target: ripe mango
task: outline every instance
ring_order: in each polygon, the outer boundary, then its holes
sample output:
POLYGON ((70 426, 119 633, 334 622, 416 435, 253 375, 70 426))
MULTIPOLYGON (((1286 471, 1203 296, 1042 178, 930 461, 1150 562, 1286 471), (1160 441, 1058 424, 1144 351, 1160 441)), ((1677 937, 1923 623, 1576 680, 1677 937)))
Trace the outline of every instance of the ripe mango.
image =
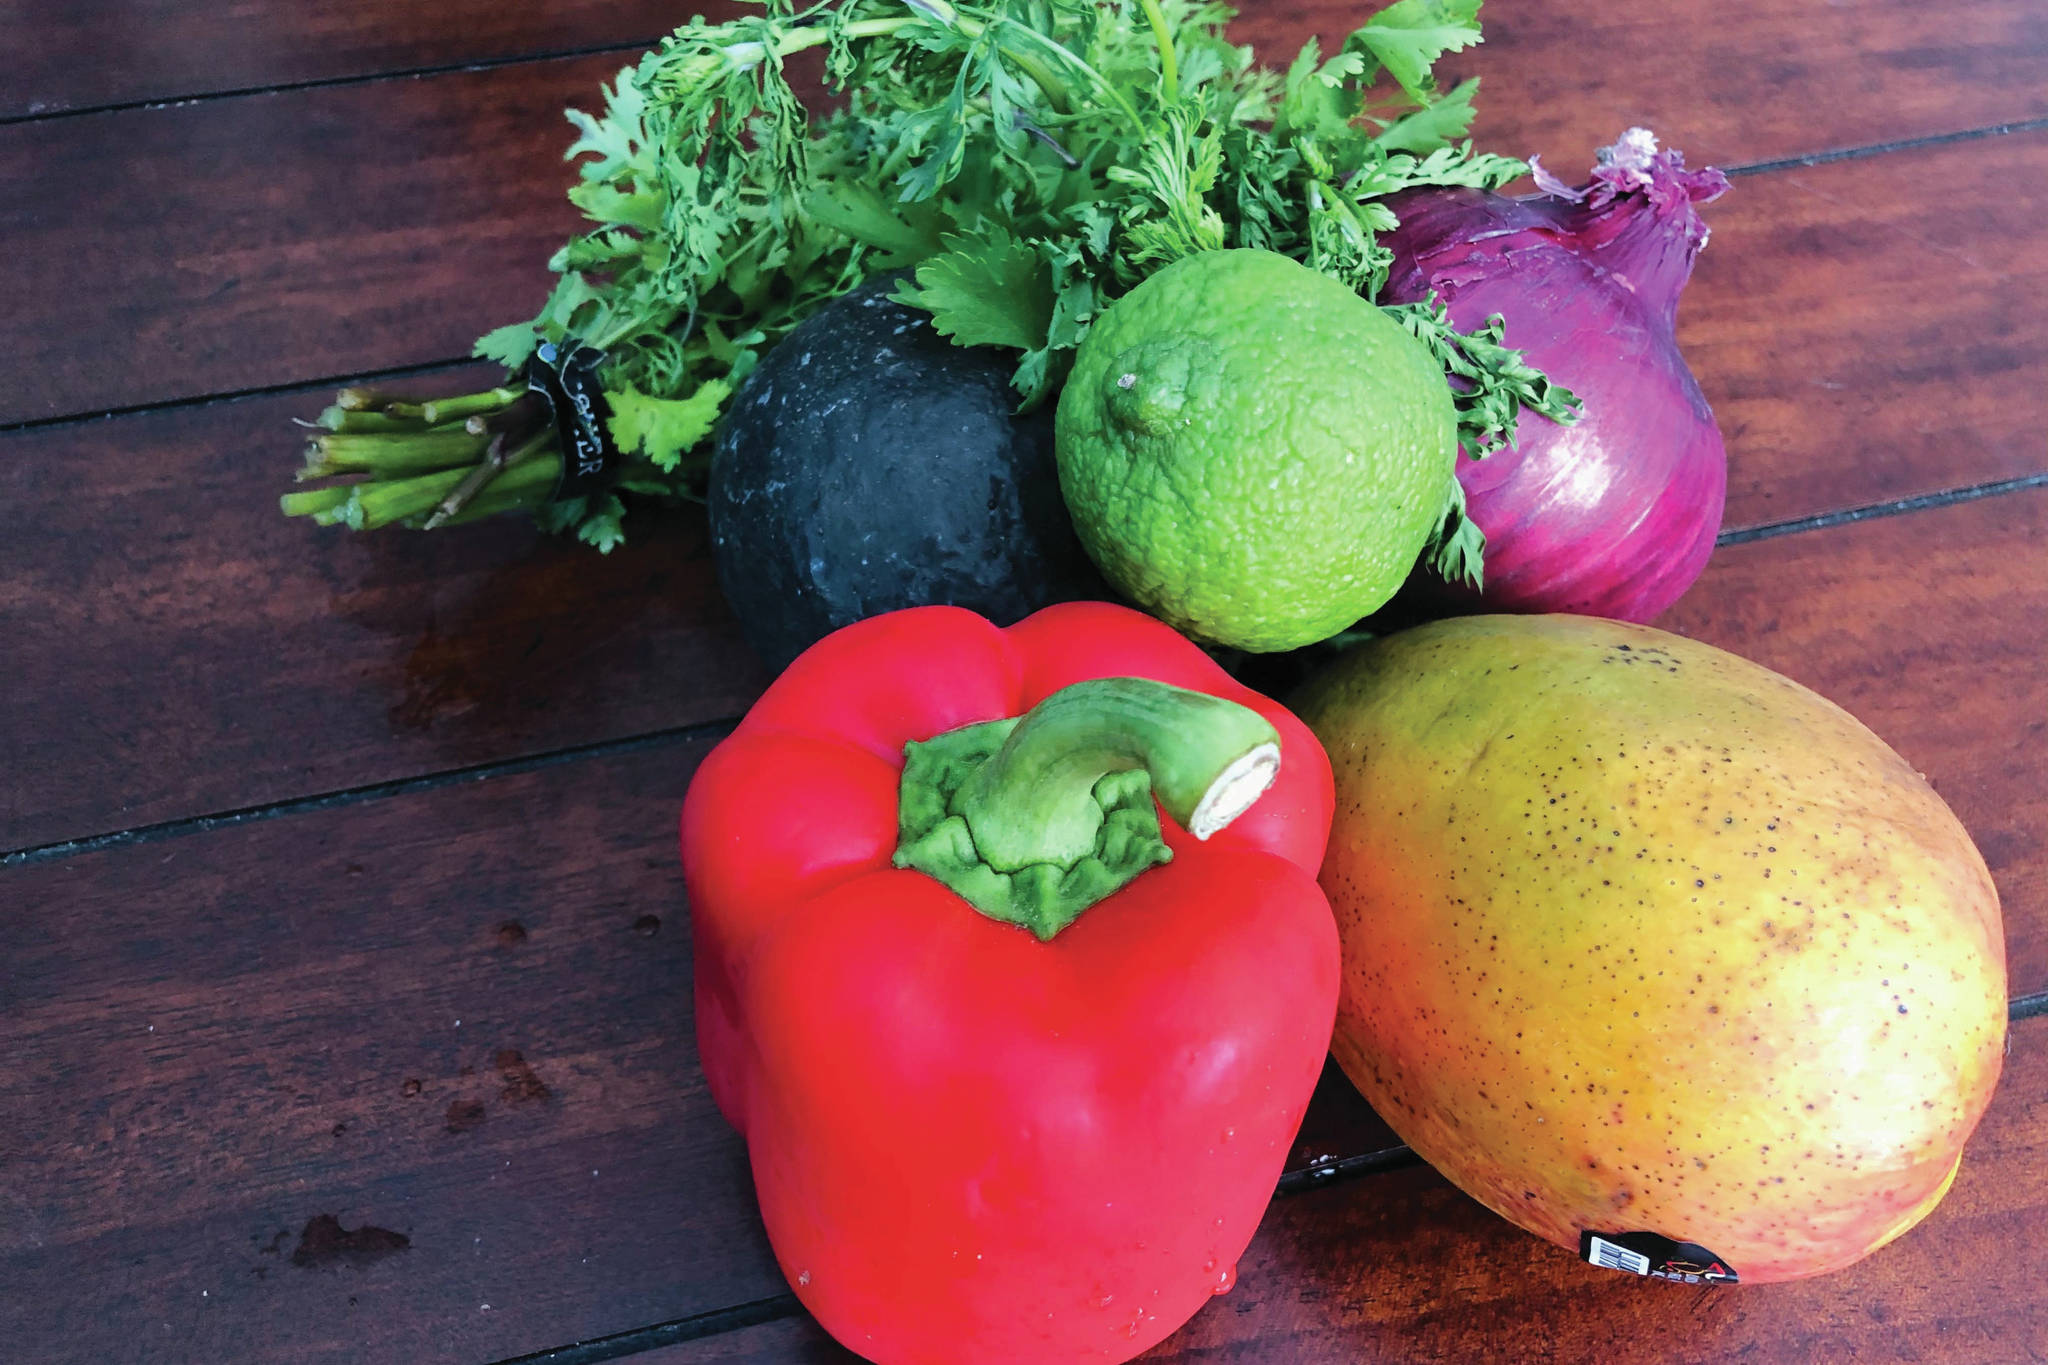
POLYGON ((1443 621, 1352 650, 1311 681, 1295 704, 1334 762, 1338 813, 1321 880, 1340 921, 1344 974, 1334 1053, 1348 1076, 1407 1143, 1470 1195, 1530 1232, 1583 1252, 1582 1234, 1653 1233, 1707 1250, 1745 1284, 1798 1278, 1846 1266, 1914 1226, 1945 1194, 2000 1073, 2006 1022, 2004 946, 1996 889, 1962 825, 1911 766, 1846 712, 1788 679, 1724 651, 1649 628, 1568 615, 1443 621))

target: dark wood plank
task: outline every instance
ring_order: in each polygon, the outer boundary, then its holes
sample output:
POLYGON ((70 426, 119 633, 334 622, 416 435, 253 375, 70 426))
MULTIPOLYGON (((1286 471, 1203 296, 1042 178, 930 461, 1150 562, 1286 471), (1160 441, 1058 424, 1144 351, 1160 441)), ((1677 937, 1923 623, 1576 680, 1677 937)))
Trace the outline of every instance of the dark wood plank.
POLYGON ((808 1315, 800 1314, 759 1325, 632 1355, 633 1365, 769 1365, 859 1365, 861 1358, 835 1343, 808 1315))
MULTIPOLYGON (((1554 170, 1583 170, 1594 150, 1631 125, 1649 126, 1699 164, 1736 165, 1958 131, 2048 115, 2048 16, 2030 0, 1981 0, 1932 6, 1913 0, 1762 0, 1731 7, 1708 0, 1677 0, 1652 6, 1561 5, 1541 0, 1486 0, 1481 16, 1486 38, 1482 46, 1445 60, 1446 75, 1482 79, 1475 133, 1480 145, 1514 155, 1540 154, 1554 170)), ((1273 5, 1247 5, 1242 34, 1290 48, 1310 32, 1333 44, 1378 6, 1347 0, 1285 0, 1273 5)))
POLYGON ((761 1297, 781 1290, 752 1206, 741 1145, 712 1108, 696 1064, 690 1017, 690 952, 674 828, 684 788, 703 745, 663 748, 5 872, 6 951, 0 992, 0 1334, 10 1361, 488 1361, 761 1297))
MULTIPOLYGON (((0 334, 21 361, 0 378, 0 423, 350 373, 459 355, 479 331, 535 306, 548 284, 542 262, 576 220, 564 201, 562 105, 590 102, 615 60, 592 59, 0 129, 0 178, 26 189, 0 209, 0 229, 15 246, 23 284, 0 334), (119 304, 81 321, 75 280, 84 273, 119 304)), ((2042 324, 2021 301, 2039 287, 2047 240, 2041 174, 2048 134, 1904 154, 1747 181, 1712 211, 1720 231, 1683 312, 1685 345, 1727 428, 1736 467, 1732 524, 1942 486, 2037 462, 2037 397, 1999 391, 2041 358, 2042 324), (1895 325, 1877 329, 1855 310, 1880 297, 1895 325), (1943 412, 1942 439, 1918 435, 1923 411, 1943 412), (1941 185, 1940 197, 1900 194, 1900 183, 1941 185), (1802 445, 1823 434, 1835 444, 1823 452, 1802 445), (1914 419, 1887 423, 1896 402, 1914 419)))
MULTIPOLYGON (((0 436, 0 558, 12 565, 0 603, 16 662, 12 704, 0 725, 41 776, 0 811, 0 847, 12 847, 732 714, 761 682, 715 599, 694 518, 681 517, 680 544, 648 526, 612 561, 502 528, 361 540, 279 520, 272 501, 294 459, 290 420, 325 398, 314 393, 0 436), (236 639, 231 649, 207 648, 200 628, 236 639), (307 724, 306 696, 319 696, 319 725, 307 724)), ((2022 135, 1750 178, 1739 183, 1684 309, 1685 344, 1720 413, 1732 455, 1730 525, 1748 525, 2048 469, 2048 395, 2028 377, 2048 361, 2048 323, 2030 301, 2048 290, 2048 135, 2022 135), (1897 193, 1900 176, 1945 187, 1942 200, 1897 193)))
POLYGON ((1680 310, 1680 344, 1717 413, 1730 456, 1727 526, 1743 527, 2048 470, 2048 394, 2028 379, 2048 363, 2048 322, 2033 302, 2048 292, 2048 132, 2035 132, 1740 178, 1726 198, 1708 207, 1715 231, 1680 310))
MULTIPOLYGON (((2038 1360, 2048 1356, 2048 1289, 2024 1252, 2048 1211, 2048 1017, 2018 1023, 2005 1078, 1949 1196, 1922 1225, 1855 1266, 1829 1276, 1765 1288, 1683 1288, 1596 1269, 1498 1218, 1422 1166, 1276 1200, 1240 1268, 1237 1286, 1143 1359, 1345 1365, 1360 1361, 1532 1361, 1610 1365, 1828 1365, 1864 1361, 1976 1362, 2038 1360)), ((834 1364, 856 1361, 805 1317, 796 1317, 636 1357, 650 1365, 834 1364)))
POLYGON ((325 398, 310 394, 250 400, 24 432, 0 440, 0 635, 6 642, 8 706, 0 709, 0 744, 9 772, 0 782, 0 851, 731 717, 743 710, 766 680, 717 593, 700 509, 635 512, 628 546, 608 556, 542 535, 518 519, 451 532, 353 535, 283 518, 277 509, 296 439, 289 420, 325 398))
MULTIPOLYGON (((1728 10, 1698 2, 1655 11, 1561 9, 1532 0, 1491 0, 1483 14, 1488 43, 1451 66, 1486 80, 1479 135, 1489 144, 1578 160, 1630 120, 1669 130, 1716 158, 1748 161, 1951 131, 2048 114, 2039 76, 2048 37, 2038 10, 2020 0, 1981 0, 1964 6, 1930 7, 1897 0, 1848 6, 1793 0, 1728 10)), ((728 13, 733 6, 551 0, 520 7, 465 0, 435 6, 317 3, 192 7, 159 0, 88 0, 3 11, 14 42, 0 57, 0 119, 76 108, 651 41, 691 13, 728 13)), ((1334 42, 1375 6, 1350 0, 1246 1, 1236 33, 1281 65, 1309 32, 1334 42)))
MULTIPOLYGON (((778 1293, 753 1217, 737 1146, 705 1105, 691 1056, 670 823, 695 751, 669 748, 43 864, 9 874, 10 961, 0 984, 0 1044, 16 1062, 0 1095, 6 1206, 7 1330, 52 1361, 110 1353, 164 1321, 204 1358, 322 1359, 415 1357, 424 1347, 482 1360, 778 1293), (631 931, 647 912, 665 921, 650 941, 631 931)), ((2048 490, 1734 547, 1716 562, 1687 627, 1830 690, 1931 771, 1986 844, 2006 895, 2016 990, 2041 988, 2040 797, 2016 784, 2041 721, 2035 631, 2048 621, 2033 600, 2048 490), (1910 553, 1932 588, 1893 584, 1894 606, 1873 586, 1910 553), (1972 801, 2015 812, 2003 846, 1972 801), (1942 765, 1962 751, 1979 755, 1975 772, 1942 765)), ((1403 1260, 1402 1244, 1372 1245, 1339 1264, 1313 1231, 1265 1236, 1249 1262, 1254 1312, 1338 1277, 1347 1296, 1403 1260)), ((1388 1208, 1384 1236, 1462 1226, 1463 1200, 1412 1171, 1336 1188, 1380 1192, 1286 1199, 1282 1211, 1347 1200, 1332 1237, 1358 1237, 1356 1203, 1388 1208)), ((1550 1253, 1480 1216, 1477 1233, 1509 1239, 1459 1251, 1454 1265, 1509 1264, 1550 1253)), ((1505 1295, 1507 1315, 1532 1311, 1484 1272, 1467 1271, 1462 1293, 1505 1295)), ((1433 1310, 1408 1304, 1388 1321, 1409 1332, 1433 1310)), ((1531 1261, 1528 1275, 1569 1276, 1550 1261, 1531 1261)), ((2018 1074, 2005 1092, 2040 1090, 2018 1074)))
POLYGON ((430 5, 303 0, 288 5, 243 3, 195 6, 171 0, 69 0, 62 5, 8 2, 0 10, 10 41, 0 52, 0 120, 122 103, 470 63, 504 61, 545 53, 623 45, 650 46, 694 9, 658 0, 542 0, 519 6, 484 0, 456 0, 430 5))
POLYGON ((10 302, 0 333, 14 360, 0 376, 0 424, 290 383, 463 356, 480 330, 530 315, 550 285, 545 261, 579 221, 563 195, 574 174, 560 159, 572 136, 562 108, 590 104, 622 59, 599 56, 356 86, 324 88, 0 128, 0 238, 10 245, 10 302))

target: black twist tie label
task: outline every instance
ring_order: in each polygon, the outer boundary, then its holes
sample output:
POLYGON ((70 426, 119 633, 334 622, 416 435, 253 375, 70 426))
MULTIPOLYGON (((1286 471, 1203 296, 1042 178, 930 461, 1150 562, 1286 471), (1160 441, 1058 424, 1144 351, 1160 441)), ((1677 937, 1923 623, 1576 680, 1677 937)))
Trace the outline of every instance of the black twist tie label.
POLYGON ((1596 1233, 1589 1230, 1581 1232, 1580 1255, 1591 1264, 1642 1276, 1685 1283, 1732 1284, 1739 1283, 1737 1272, 1718 1256, 1699 1244, 1677 1241, 1649 1231, 1596 1233))
POLYGON ((552 497, 556 500, 591 496, 609 491, 621 473, 621 455, 609 432, 610 404, 596 376, 605 356, 572 336, 559 345, 543 342, 526 367, 528 391, 541 397, 548 407, 557 430, 562 456, 562 470, 552 497))

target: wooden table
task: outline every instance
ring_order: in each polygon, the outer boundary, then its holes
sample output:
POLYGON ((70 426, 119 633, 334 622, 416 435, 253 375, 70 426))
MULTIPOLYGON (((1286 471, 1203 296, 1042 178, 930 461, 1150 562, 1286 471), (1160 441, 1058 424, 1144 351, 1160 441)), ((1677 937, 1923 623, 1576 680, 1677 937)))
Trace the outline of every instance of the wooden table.
MULTIPOLYGON (((654 0, 324 0, 203 6, 149 0, 0 4, 0 340, 0 850, 0 1358, 15 1362, 844 1361, 788 1294, 757 1225, 741 1147, 708 1102, 692 1048, 687 923, 672 826, 691 768, 765 683, 716 594, 699 516, 642 517, 629 549, 603 559, 509 523, 425 536, 329 533, 276 515, 294 431, 338 379, 371 374, 445 385, 480 329, 526 316, 545 288, 544 260, 569 230, 562 116, 681 16, 654 0)), ((2034 1259, 2048 1214, 2048 384, 2048 12, 2038 0, 1683 0, 1647 7, 1492 0, 1487 45, 1452 64, 1483 77, 1481 142, 1571 169, 1633 122, 1736 176, 1682 314, 1682 339, 1731 449, 1728 535, 1704 579, 1663 624, 1755 657, 1847 705, 1929 774, 1978 838, 2005 898, 2015 1027, 2005 1081, 1951 1196, 1920 1230, 1843 1274, 1773 1289, 1687 1290, 1593 1270, 1486 1213, 1412 1158, 1340 1082, 1326 1083, 1237 1284, 1155 1356, 1256 1361, 2016 1361, 2048 1358, 2048 1294, 2034 1259)), ((1347 30, 1362 8, 1310 0, 1253 6, 1240 31, 1271 54, 1347 30)))

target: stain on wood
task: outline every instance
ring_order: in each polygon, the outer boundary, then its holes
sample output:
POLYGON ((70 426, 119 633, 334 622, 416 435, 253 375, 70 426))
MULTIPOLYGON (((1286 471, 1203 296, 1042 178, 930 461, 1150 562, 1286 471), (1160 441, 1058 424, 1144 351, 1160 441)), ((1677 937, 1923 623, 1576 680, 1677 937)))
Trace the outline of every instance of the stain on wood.
MULTIPOLYGON (((0 754, 31 781, 0 780, 0 851, 393 780, 736 716, 767 681, 717 590, 701 508, 643 509, 628 517, 629 543, 607 556, 544 534, 519 518, 440 532, 358 535, 281 517, 275 498, 290 484, 292 421, 327 399, 311 392, 0 437, 0 638, 4 638, 7 705, 0 708, 0 754)), ((361 877, 359 855, 338 873, 361 877)))
POLYGON ((353 1229, 345 1229, 334 1214, 319 1214, 308 1221, 290 1258, 292 1265, 305 1269, 362 1268, 411 1247, 410 1239, 403 1234, 366 1224, 353 1229))
POLYGON ((713 1108, 695 1060, 688 932, 631 933, 641 913, 687 923, 673 822, 703 744, 677 744, 2 871, 8 950, 0 998, 0 1334, 13 1358, 58 1364, 134 1359, 306 1361, 497 1360, 778 1293, 782 1284, 758 1226, 742 1144, 713 1108), (366 1225, 410 1238, 405 1254, 365 1260, 366 1225), (286 1262, 303 1239, 315 1260, 331 1253, 345 1275, 302 1274, 286 1262), (515 952, 499 948, 494 931, 513 910, 530 935, 515 952))
MULTIPOLYGON (((683 16, 638 3, 226 6, 88 0, 27 15, 0 61, 0 120, 91 104, 512 58, 513 65, 0 126, 0 235, 11 251, 0 425, 122 408, 132 415, 0 433, 0 622, 9 705, 0 709, 0 850, 543 755, 735 716, 766 682, 716 597, 700 513, 636 514, 628 548, 603 558, 508 523, 428 536, 347 537, 277 515, 298 417, 327 401, 319 390, 150 410, 149 405, 446 360, 542 300, 549 253, 574 229, 561 107, 589 104, 631 53, 518 62, 537 50, 639 40, 683 16)), ((674 812, 705 743, 669 741, 0 870, 8 936, 0 994, 0 1341, 31 1360, 500 1360, 744 1305, 787 1302, 753 1207, 744 1147, 712 1108, 695 1061, 674 812)), ((1289 1157, 1301 1193, 1276 1200, 1230 1292, 1152 1359, 1494 1359, 1511 1342, 1601 1363, 2048 1358, 2048 1302, 2020 1247, 2046 1215, 2048 1017, 2017 1024, 2006 1078, 1954 1191, 1927 1224, 1848 1272, 1765 1292, 1680 1291, 1597 1271, 1515 1230, 1391 1148, 1393 1136, 1332 1069, 1289 1157)), ((1730 526, 1751 526, 2043 471, 2048 135, 2037 130, 1745 176, 1710 213, 1717 233, 1681 310, 1681 337, 1731 448, 1730 526)), ((1663 624, 1757 658, 1847 706, 1928 775, 1978 838, 2004 898, 2013 991, 2047 991, 2048 489, 1728 546, 1663 624)), ((2048 116, 2048 19, 2026 0, 1943 7, 1889 0, 1601 11, 1491 0, 1487 44, 1448 63, 1484 79, 1478 140, 1571 174, 1628 123, 1647 123, 1699 164, 1757 162, 2048 116)), ((647 1363, 855 1360, 800 1315, 640 1354, 647 1363)), ((1234 31, 1278 60, 1311 31, 1339 38, 1365 11, 1321 0, 1253 5, 1234 31)))

